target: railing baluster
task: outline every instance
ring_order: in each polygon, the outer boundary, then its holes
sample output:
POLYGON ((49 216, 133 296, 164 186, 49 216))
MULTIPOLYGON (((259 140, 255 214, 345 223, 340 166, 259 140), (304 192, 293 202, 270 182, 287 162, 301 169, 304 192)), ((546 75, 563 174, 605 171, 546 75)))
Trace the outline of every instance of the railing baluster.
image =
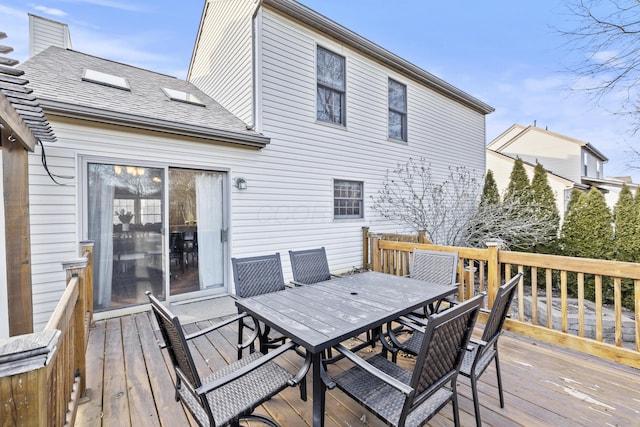
POLYGON ((603 339, 602 301, 602 275, 595 275, 595 300, 596 334, 596 340, 602 343, 603 339))

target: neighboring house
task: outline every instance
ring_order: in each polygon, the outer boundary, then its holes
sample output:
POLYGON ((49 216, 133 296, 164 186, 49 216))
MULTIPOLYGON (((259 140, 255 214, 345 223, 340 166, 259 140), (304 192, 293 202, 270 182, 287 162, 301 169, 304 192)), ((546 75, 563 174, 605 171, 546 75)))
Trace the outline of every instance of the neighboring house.
POLYGON ((77 256, 78 240, 96 239, 95 298, 97 316, 142 310, 147 288, 172 301, 233 293, 230 258, 280 252, 287 280, 291 277, 287 250, 325 246, 332 271, 346 271, 362 265, 362 226, 371 226, 374 231, 403 231, 400 226, 384 221, 372 208, 371 198, 382 186, 386 171, 411 158, 426 157, 437 175, 444 177, 452 165, 485 171, 485 115, 493 111, 489 106, 296 2, 239 0, 206 3, 189 74, 190 82, 57 47, 49 48, 22 64, 58 137, 56 144, 45 144, 48 168, 64 186, 57 185, 47 176, 38 153, 31 157, 31 198, 33 231, 34 321, 40 325, 53 308, 65 280, 59 261, 77 256))
MULTIPOLYGON (((530 180, 533 175, 533 169, 537 162, 543 165, 549 176, 549 182, 556 195, 556 199, 561 216, 563 216, 573 188, 585 191, 594 186, 604 193, 608 206, 612 209, 617 200, 623 182, 621 178, 604 178, 604 164, 609 160, 602 153, 589 143, 533 126, 524 126, 515 124, 489 143, 487 147, 487 169, 493 171, 500 192, 504 191, 508 184, 513 163, 518 156, 524 161, 530 180)), ((627 182, 633 191, 636 187, 634 183, 627 182)))

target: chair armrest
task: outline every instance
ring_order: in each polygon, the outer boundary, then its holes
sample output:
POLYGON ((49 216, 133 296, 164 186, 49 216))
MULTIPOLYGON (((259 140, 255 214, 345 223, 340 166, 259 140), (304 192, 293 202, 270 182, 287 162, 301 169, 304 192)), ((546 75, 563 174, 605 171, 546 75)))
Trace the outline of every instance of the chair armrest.
POLYGON ((467 351, 471 351, 475 350, 476 347, 484 347, 488 345, 488 343, 487 342, 477 338, 473 337, 471 337, 469 343, 470 341, 470 345, 467 346, 467 351))
POLYGON ((213 390, 218 388, 243 376, 254 370, 289 350, 293 349, 297 346, 294 342, 289 341, 256 360, 229 374, 223 377, 202 385, 195 390, 200 395, 204 395, 213 390))
POLYGON ((421 322, 417 322, 412 319, 413 318, 407 316, 408 320, 402 317, 395 320, 395 322, 399 323, 415 331, 417 331, 423 333, 425 332, 425 325, 421 322))
POLYGON ((291 284, 295 286, 293 287, 302 286, 306 286, 306 284, 296 281, 293 280, 289 282, 291 284))
POLYGON ((206 334, 229 324, 237 321, 249 315, 246 313, 241 313, 216 324, 196 332, 184 336, 187 341, 188 341, 199 336, 206 334))
POLYGON ((305 360, 301 368, 295 376, 289 382, 289 386, 294 386, 300 383, 305 377, 311 366, 312 362, 312 358, 311 354, 307 351, 305 356, 305 360))
POLYGON ((334 348, 355 364, 377 378, 383 381, 406 395, 410 395, 414 392, 413 388, 391 376, 373 366, 339 343, 334 348))

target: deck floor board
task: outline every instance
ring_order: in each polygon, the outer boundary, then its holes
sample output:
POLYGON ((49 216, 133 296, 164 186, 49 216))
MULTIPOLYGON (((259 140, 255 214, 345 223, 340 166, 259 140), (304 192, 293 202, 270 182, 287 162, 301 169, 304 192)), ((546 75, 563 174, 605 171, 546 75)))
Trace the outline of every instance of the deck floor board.
MULTIPOLYGON (((492 365, 480 379, 479 390, 483 426, 628 425, 637 425, 640 415, 640 372, 635 369, 520 336, 506 331, 500 341, 500 355, 503 384, 505 391, 505 407, 500 409, 495 370, 492 365)), ((150 312, 117 318, 97 321, 91 329, 87 354, 87 385, 90 399, 79 407, 76 426, 155 426, 172 427, 196 425, 180 403, 175 401, 173 387, 174 376, 166 352, 159 349, 160 334, 150 312)), ((231 324, 221 330, 193 340, 192 348, 197 367, 203 375, 214 371, 236 359, 237 325, 231 324)), ((312 417, 311 376, 307 377, 308 397, 307 402, 301 401, 299 388, 288 388, 259 408, 256 412, 269 415, 285 427, 310 427, 312 417)), ((327 391, 325 425, 329 427, 348 426, 366 426, 381 427, 385 424, 337 389, 327 391)), ((469 381, 459 376, 458 389, 462 426, 475 425, 475 419, 469 381)), ((450 404, 429 422, 430 426, 453 426, 453 417, 450 404)), ((279 362, 293 372, 303 363, 303 358, 291 353, 279 362)), ((209 326, 221 319, 183 325, 188 334, 209 326)), ((350 362, 343 360, 329 367, 330 376, 348 368, 350 362)), ((399 365, 410 369, 414 363, 411 357, 398 357, 399 365)), ((364 358, 373 351, 368 348, 360 351, 364 358)))

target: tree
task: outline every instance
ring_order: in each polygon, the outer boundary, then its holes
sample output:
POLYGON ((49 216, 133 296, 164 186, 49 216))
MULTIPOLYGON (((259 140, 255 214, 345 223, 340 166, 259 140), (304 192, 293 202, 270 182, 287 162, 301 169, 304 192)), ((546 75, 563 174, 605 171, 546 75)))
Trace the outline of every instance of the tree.
POLYGON ((378 211, 383 217, 402 225, 415 232, 425 231, 425 236, 433 243, 445 245, 465 245, 463 233, 469 218, 474 214, 479 202, 481 183, 481 177, 475 172, 462 167, 449 167, 449 175, 443 180, 436 181, 431 166, 422 158, 418 161, 411 159, 405 164, 398 164, 397 168, 386 173, 382 188, 376 196, 372 196, 374 210, 378 211))
POLYGON ((531 193, 530 190, 530 183, 522 159, 518 157, 515 161, 510 175, 510 179, 507 187, 505 191, 504 200, 511 198, 515 198, 523 200, 530 200, 531 193))
POLYGON ((482 194, 481 200, 481 204, 489 204, 496 205, 500 204, 500 196, 498 188, 492 171, 488 170, 485 177, 485 181, 482 194))
POLYGON ((535 248, 535 252, 544 253, 554 253, 558 250, 554 244, 557 240, 559 228, 560 218, 554 193, 548 181, 547 173, 543 165, 537 162, 534 170, 534 174, 531 183, 531 190, 532 198, 541 211, 538 215, 547 215, 552 226, 550 230, 550 245, 539 245, 535 248))
POLYGON ((635 262, 640 259, 640 236, 637 234, 640 229, 640 218, 632 193, 627 185, 623 184, 618 200, 614 208, 615 240, 615 257, 617 261, 635 262))
POLYGON ((561 235, 563 254, 567 256, 601 259, 612 259, 614 251, 613 242, 612 216, 607 206, 603 195, 593 186, 587 194, 581 193, 577 190, 573 190, 570 200, 561 235))
POLYGON ((569 48, 573 51, 581 52, 584 59, 573 67, 571 71, 585 84, 584 89, 597 103, 605 96, 610 94, 621 95, 625 101, 619 102, 620 110, 616 113, 633 115, 635 120, 633 132, 640 130, 640 104, 638 100, 638 84, 640 76, 640 3, 636 0, 567 0, 566 4, 570 12, 575 18, 575 28, 560 31, 569 39, 569 48))
POLYGON ((521 243, 515 240, 522 237, 527 247, 547 241, 549 233, 548 217, 542 218, 537 215, 538 211, 515 197, 502 204, 480 203, 481 193, 481 176, 463 167, 451 168, 445 180, 435 181, 430 165, 423 158, 416 162, 411 158, 407 164, 399 164, 397 168, 387 172, 383 186, 376 196, 372 196, 374 210, 380 213, 382 217, 403 225, 413 231, 424 231, 427 238, 435 244, 458 246, 483 247, 487 239, 501 239, 506 247, 520 247, 521 243))

